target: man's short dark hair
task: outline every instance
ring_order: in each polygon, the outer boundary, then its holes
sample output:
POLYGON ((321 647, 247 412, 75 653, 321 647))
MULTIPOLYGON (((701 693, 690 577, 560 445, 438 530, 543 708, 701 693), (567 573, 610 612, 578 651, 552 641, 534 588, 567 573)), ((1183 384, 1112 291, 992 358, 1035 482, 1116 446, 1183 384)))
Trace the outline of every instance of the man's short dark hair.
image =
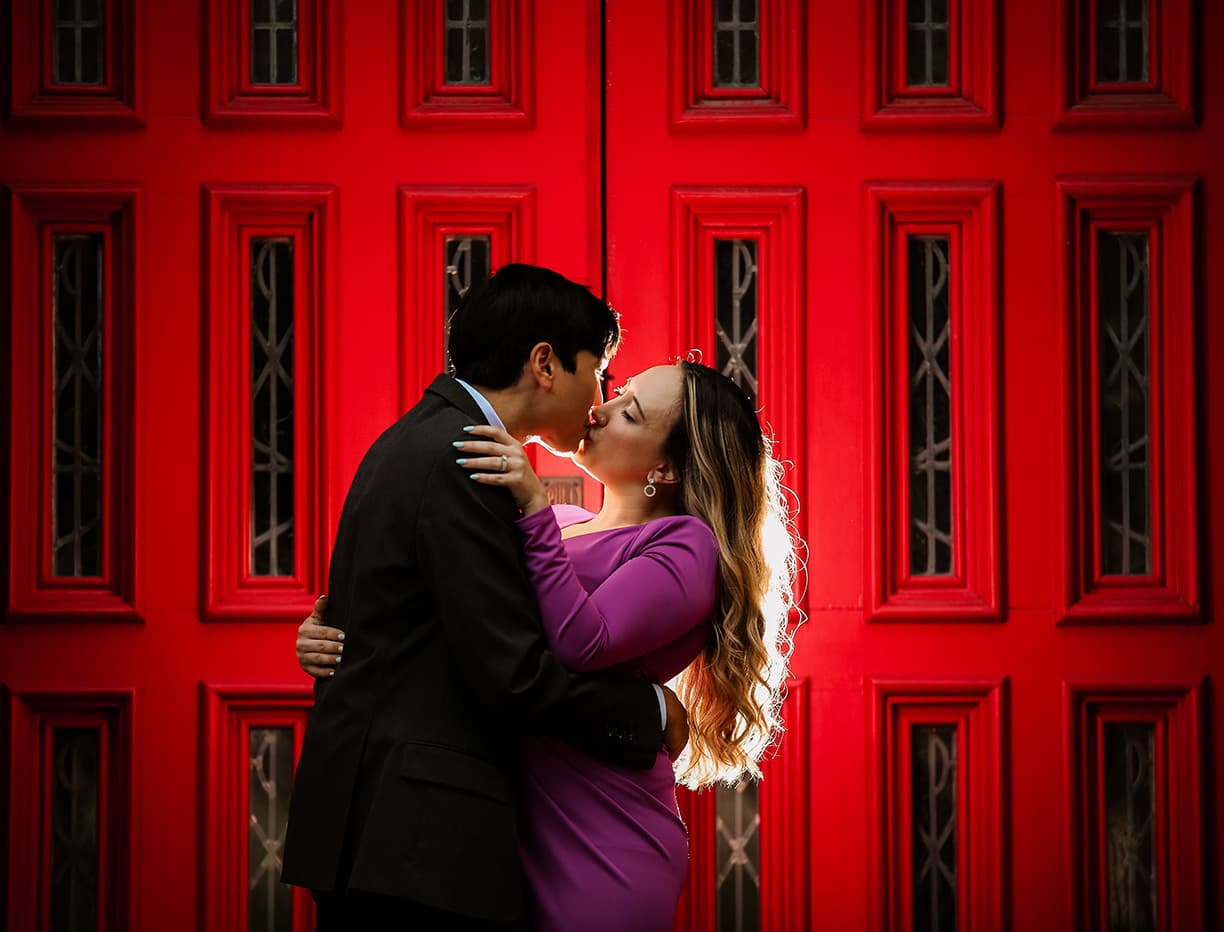
POLYGON ((457 378, 488 389, 504 389, 518 381, 533 346, 541 342, 549 343, 566 372, 575 372, 578 352, 585 350, 601 359, 614 353, 621 333, 615 312, 586 288, 549 269, 522 264, 505 265, 483 285, 474 287, 450 318, 449 352, 457 378))

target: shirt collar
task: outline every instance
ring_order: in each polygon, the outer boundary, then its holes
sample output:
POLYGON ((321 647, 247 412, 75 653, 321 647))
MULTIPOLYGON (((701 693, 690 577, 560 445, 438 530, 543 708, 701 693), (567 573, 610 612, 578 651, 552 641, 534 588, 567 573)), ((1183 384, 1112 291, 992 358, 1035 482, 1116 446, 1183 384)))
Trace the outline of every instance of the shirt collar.
POLYGON ((455 381, 466 390, 478 406, 489 424, 502 430, 506 430, 505 425, 489 401, 477 390, 471 385, 461 379, 456 378, 455 381))

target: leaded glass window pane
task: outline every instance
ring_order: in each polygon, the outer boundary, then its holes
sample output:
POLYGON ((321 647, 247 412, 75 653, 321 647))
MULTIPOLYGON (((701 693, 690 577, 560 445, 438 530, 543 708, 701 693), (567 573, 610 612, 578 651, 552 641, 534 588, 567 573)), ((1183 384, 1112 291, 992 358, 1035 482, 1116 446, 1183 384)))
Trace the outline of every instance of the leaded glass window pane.
POLYGON ((52 63, 52 83, 59 85, 99 85, 104 83, 105 39, 102 0, 55 0, 54 9, 52 63))
POLYGON ((100 773, 100 734, 98 728, 55 728, 52 733, 51 814, 51 928, 53 932, 97 929, 99 852, 98 818, 100 773))
POLYGON ((955 932, 957 916, 957 730, 955 725, 913 725, 911 729, 911 760, 913 895, 913 928, 918 932, 955 932))
POLYGON ((758 392, 757 367, 758 298, 758 244, 755 240, 737 239, 717 239, 715 243, 715 316, 716 334, 715 367, 735 381, 749 397, 755 399, 758 392))
POLYGON ((292 239, 282 237, 253 238, 250 247, 252 422, 251 570, 257 576, 288 576, 294 573, 293 379, 294 261, 292 239))
POLYGON ((1099 350, 1100 496, 1101 569, 1105 575, 1146 575, 1152 572, 1151 541, 1151 516, 1149 338, 1149 246, 1146 234, 1121 234, 1101 231, 1098 237, 1099 350))
POLYGON ((249 733, 248 852, 249 887, 248 918, 250 932, 291 932, 293 916, 291 887, 280 883, 283 847, 293 775, 294 734, 290 727, 251 728, 249 733))
POLYGON ((489 0, 445 0, 446 12, 444 30, 444 67, 445 83, 449 85, 487 85, 491 83, 490 60, 490 33, 489 0))
POLYGON ((949 241, 947 237, 914 237, 908 239, 909 437, 910 572, 916 576, 947 575, 953 573, 952 502, 950 327, 949 296, 949 241))
POLYGON ((296 0, 251 0, 251 31, 250 82, 255 85, 296 85, 298 81, 298 12, 296 0))
POLYGON ((1149 79, 1149 0, 1098 0, 1096 30, 1096 79, 1102 83, 1146 83, 1149 79))
POLYGON ((451 368, 448 345, 451 318, 473 287, 487 281, 491 273, 491 251, 489 236, 448 236, 445 242, 444 294, 445 298, 444 356, 448 372, 451 368))
POLYGON ((719 785, 716 790, 716 919, 718 932, 751 932, 760 928, 760 824, 757 783, 742 779, 734 788, 719 785))
POLYGON ((1157 930, 1157 885, 1155 865, 1156 778, 1155 773, 1155 727, 1147 723, 1109 723, 1104 726, 1105 784, 1109 910, 1109 929, 1113 932, 1143 932, 1157 930))
POLYGON ((947 87, 949 83, 949 0, 907 0, 907 20, 906 63, 907 85, 913 87, 947 87))
POLYGON ((102 436, 103 238, 100 234, 54 236, 53 241, 54 264, 52 290, 54 328, 52 417, 53 427, 52 565, 54 576, 93 577, 101 575, 102 436))
POLYGON ((713 86, 729 88, 760 87, 760 25, 758 11, 758 0, 712 0, 714 8, 713 86))

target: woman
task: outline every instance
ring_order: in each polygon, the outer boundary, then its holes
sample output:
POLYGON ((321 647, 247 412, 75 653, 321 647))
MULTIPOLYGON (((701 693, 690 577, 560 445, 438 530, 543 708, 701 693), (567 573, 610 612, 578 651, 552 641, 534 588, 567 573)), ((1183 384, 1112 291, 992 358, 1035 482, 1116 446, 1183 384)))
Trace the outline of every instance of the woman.
MULTIPOLYGON (((676 807, 674 780, 696 787, 760 774, 757 760, 780 731, 779 708, 786 667, 794 562, 778 465, 748 399, 734 383, 705 365, 683 362, 651 369, 628 381, 615 398, 592 409, 587 437, 573 458, 604 486, 604 501, 597 515, 572 506, 552 507, 520 444, 496 427, 477 426, 460 443, 456 467, 469 470, 474 481, 507 486, 520 506, 525 566, 539 598, 542 621, 552 651, 575 672, 617 666, 662 683, 677 677, 676 690, 689 712, 690 743, 675 765, 662 751, 652 771, 634 771, 599 762, 558 740, 532 736, 525 741, 520 852, 533 897, 536 930, 669 930, 688 867, 687 834, 676 807)), ((303 668, 316 676, 329 675, 340 657, 339 631, 314 625, 314 614, 299 629, 298 656, 303 668)))

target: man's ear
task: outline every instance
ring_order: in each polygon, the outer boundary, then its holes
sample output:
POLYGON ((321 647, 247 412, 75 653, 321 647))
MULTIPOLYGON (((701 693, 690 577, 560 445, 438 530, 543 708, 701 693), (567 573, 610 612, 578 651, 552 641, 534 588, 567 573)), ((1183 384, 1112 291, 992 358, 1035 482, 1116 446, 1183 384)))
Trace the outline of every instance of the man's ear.
POLYGON ((557 364, 556 356, 550 344, 546 342, 541 342, 533 346, 530 352, 527 366, 537 385, 542 388, 551 388, 555 376, 554 368, 557 364))

